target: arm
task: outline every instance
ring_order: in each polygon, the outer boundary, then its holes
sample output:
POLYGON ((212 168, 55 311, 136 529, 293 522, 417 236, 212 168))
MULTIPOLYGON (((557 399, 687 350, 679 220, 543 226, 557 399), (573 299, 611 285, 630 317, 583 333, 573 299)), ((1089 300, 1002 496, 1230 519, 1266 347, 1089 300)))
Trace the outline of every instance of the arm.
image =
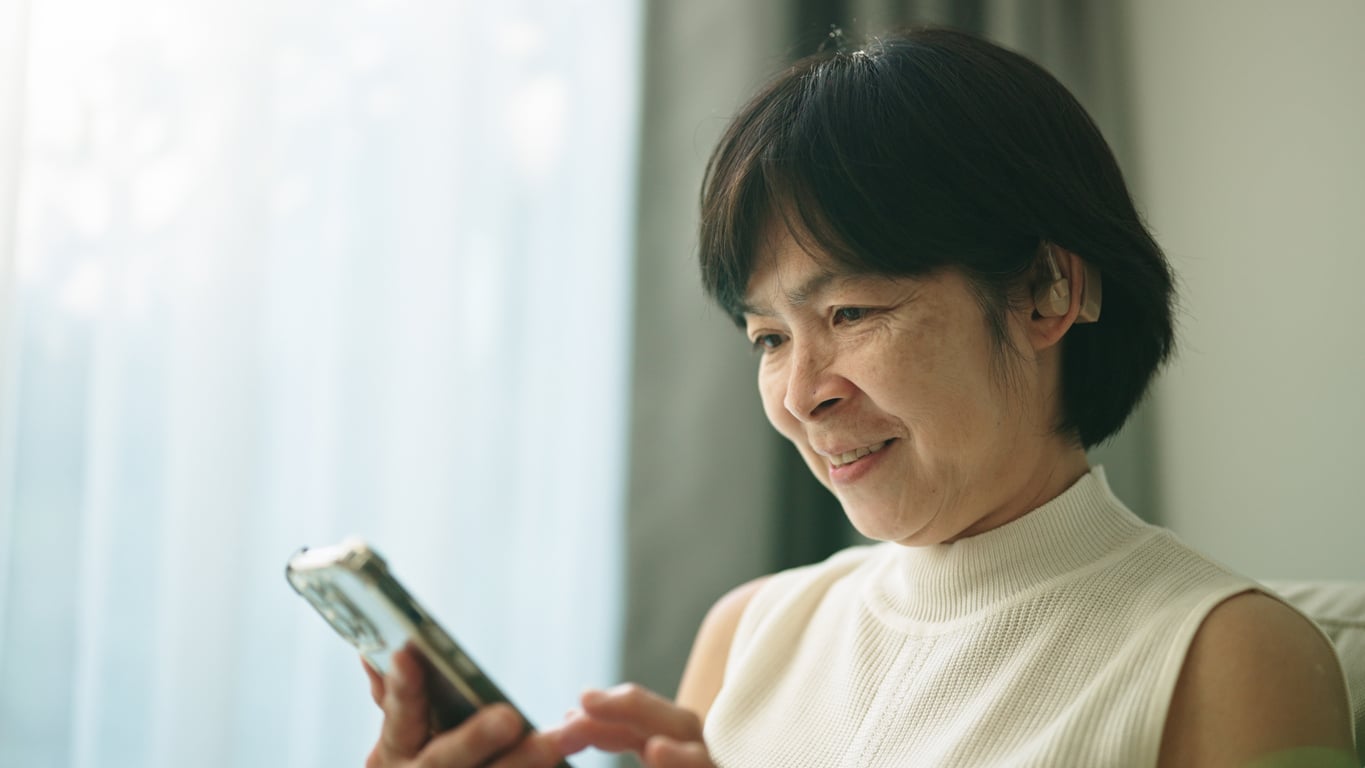
POLYGON ((681 678, 676 700, 678 705, 693 712, 703 721, 722 684, 730 650, 740 618, 757 591, 766 582, 768 577, 761 577, 732 590, 715 603, 702 622, 681 678))
POLYGON ((1193 640, 1174 691, 1163 736, 1159 764, 1164 768, 1236 766, 1305 766, 1327 768, 1355 765, 1349 705, 1339 665, 1332 647, 1304 617, 1273 598, 1255 591, 1230 598, 1211 611, 1193 640))

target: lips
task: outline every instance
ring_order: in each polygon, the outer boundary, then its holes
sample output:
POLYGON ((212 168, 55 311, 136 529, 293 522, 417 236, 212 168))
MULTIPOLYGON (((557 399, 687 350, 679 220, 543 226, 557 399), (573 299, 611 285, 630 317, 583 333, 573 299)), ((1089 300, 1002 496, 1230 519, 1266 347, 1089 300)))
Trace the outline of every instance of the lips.
POLYGON ((881 441, 872 444, 835 453, 831 452, 817 451, 825 455, 833 467, 841 467, 882 450, 890 441, 881 441))

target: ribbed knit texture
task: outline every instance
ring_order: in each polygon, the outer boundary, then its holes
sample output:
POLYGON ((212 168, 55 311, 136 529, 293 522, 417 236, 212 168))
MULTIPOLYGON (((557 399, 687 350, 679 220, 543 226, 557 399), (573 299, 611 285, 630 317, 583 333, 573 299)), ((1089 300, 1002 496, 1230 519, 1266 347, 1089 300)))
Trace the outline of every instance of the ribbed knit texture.
POLYGON ((1206 614, 1223 599, 1258 586, 1183 546, 1166 530, 1146 524, 1114 498, 1098 468, 1048 504, 1000 528, 949 544, 918 548, 887 544, 845 550, 820 564, 777 574, 755 595, 740 622, 728 661, 724 685, 705 723, 713 759, 726 768, 870 768, 914 766, 1154 766, 1169 702, 1190 641, 1206 614))

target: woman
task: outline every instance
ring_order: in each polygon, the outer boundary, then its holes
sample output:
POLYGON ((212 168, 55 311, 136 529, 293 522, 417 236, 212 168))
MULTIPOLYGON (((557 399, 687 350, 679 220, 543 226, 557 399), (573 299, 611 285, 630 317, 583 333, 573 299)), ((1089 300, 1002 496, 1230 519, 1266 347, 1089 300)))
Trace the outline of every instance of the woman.
POLYGON ((589 693, 563 726, 519 740, 515 715, 495 707, 428 742, 415 664, 401 656, 402 680, 371 680, 387 719, 371 765, 546 765, 586 747, 637 751, 649 766, 1154 765, 1351 765, 1353 735, 1341 669, 1326 637, 1294 609, 1133 516, 1108 490, 1102 470, 1088 467, 1085 450, 1117 432, 1172 349, 1171 276, 1163 255, 1141 223, 1109 149, 1084 111, 1057 81, 1024 58, 963 34, 930 30, 880 39, 860 50, 823 52, 785 70, 736 117, 711 159, 702 199, 701 262, 704 285, 760 352, 759 387, 767 417, 836 497, 859 532, 883 542, 742 586, 720 600, 702 624, 675 703, 634 686, 589 693))

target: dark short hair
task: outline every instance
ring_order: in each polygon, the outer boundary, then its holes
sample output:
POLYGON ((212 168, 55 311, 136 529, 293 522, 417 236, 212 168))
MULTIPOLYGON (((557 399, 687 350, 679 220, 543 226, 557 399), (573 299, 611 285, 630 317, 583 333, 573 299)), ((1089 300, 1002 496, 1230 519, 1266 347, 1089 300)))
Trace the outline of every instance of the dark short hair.
POLYGON ((1103 307, 1098 323, 1072 326, 1063 340, 1060 432, 1074 434, 1087 449, 1113 435, 1124 422, 1173 348, 1172 275, 1164 256, 1139 217, 1112 152, 1085 110, 1055 78, 1026 58, 973 36, 944 29, 916 29, 874 39, 859 50, 827 50, 794 63, 763 88, 733 119, 709 160, 701 196, 700 261, 705 290, 742 326, 743 298, 766 227, 778 216, 809 250, 858 272, 902 276, 926 275, 945 269, 961 270, 976 290, 997 341, 1005 341, 1005 314, 1022 281, 1032 272, 1040 242, 1051 242, 1082 257, 1102 273, 1103 307))

